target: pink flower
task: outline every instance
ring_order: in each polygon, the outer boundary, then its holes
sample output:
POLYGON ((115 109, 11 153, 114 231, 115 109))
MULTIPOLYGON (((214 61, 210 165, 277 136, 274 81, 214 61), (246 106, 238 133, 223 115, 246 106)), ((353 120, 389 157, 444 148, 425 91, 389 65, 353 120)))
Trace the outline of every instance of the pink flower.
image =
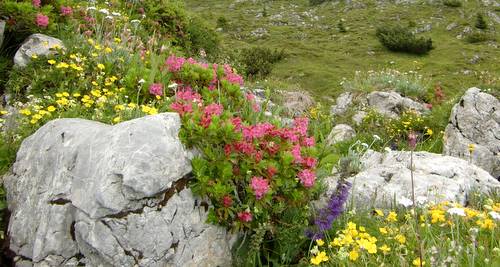
POLYGON ((269 185, 267 180, 261 177, 258 177, 254 176, 251 180, 250 186, 252 190, 253 190, 256 197, 256 199, 260 199, 267 193, 269 189, 269 185))
POLYGON ((32 5, 36 8, 40 8, 41 4, 41 0, 32 0, 32 5))
POLYGON ((238 215, 238 219, 243 222, 250 222, 252 219, 252 214, 250 212, 246 211, 242 212, 239 212, 238 215))
POLYGON ((68 16, 72 15, 73 11, 71 7, 61 6, 60 11, 62 16, 68 16))
POLYGON ((304 187, 308 188, 313 186, 316 178, 316 176, 314 172, 308 169, 305 169, 300 172, 299 171, 298 177, 303 185, 304 187))
POLYGON ((49 17, 39 13, 36 17, 36 25, 40 27, 45 28, 48 26, 49 22, 49 17))
POLYGON ((223 109, 222 105, 213 103, 208 105, 204 108, 204 114, 208 116, 210 116, 214 115, 218 116, 222 114, 223 109))
POLYGON ((269 166, 266 171, 267 171, 267 174, 269 178, 272 178, 278 171, 275 167, 271 166, 269 166))
POLYGON ((177 57, 174 55, 172 55, 168 57, 166 61, 166 65, 168 66, 168 70, 172 72, 178 72, 182 67, 186 61, 186 59, 181 57, 177 57))
POLYGON ((232 149, 231 145, 230 144, 226 144, 224 147, 224 152, 227 158, 228 157, 229 157, 231 153, 232 149))
POLYGON ((232 69, 229 65, 225 64, 224 67, 224 71, 225 77, 228 82, 242 86, 244 82, 242 77, 234 73, 232 69))
POLYGON ((304 117, 305 118, 295 118, 294 121, 295 130, 301 135, 303 136, 307 135, 307 130, 309 122, 308 118, 304 117))
POLYGON ((240 131, 242 128, 242 119, 239 117, 233 117, 235 118, 231 118, 231 122, 234 126, 235 127, 235 131, 240 131))
POLYGON ((223 198, 222 203, 223 201, 223 206, 227 208, 231 206, 232 206, 233 201, 230 195, 225 195, 223 198))
POLYGON ((185 90, 181 90, 176 93, 176 98, 179 100, 189 101, 201 103, 201 95, 192 91, 191 87, 186 87, 186 89, 185 90))
POLYGON ((308 157, 304 158, 304 165, 309 168, 312 168, 316 166, 317 162, 317 160, 315 158, 311 157, 308 157))
POLYGON ((413 132, 410 132, 408 135, 408 140, 409 146, 413 151, 416 147, 417 139, 417 135, 413 132))
POLYGON ((157 96, 162 96, 163 94, 163 85, 160 83, 154 83, 149 86, 149 90, 150 94, 157 96))
POLYGON ((309 147, 314 146, 315 142, 315 141, 314 137, 307 137, 303 139, 303 145, 307 147, 309 147))
POLYGON ((299 164, 303 162, 303 159, 301 155, 301 148, 299 144, 295 144, 297 145, 294 145, 291 151, 292 155, 294 158, 294 162, 297 164, 299 164))
POLYGON ((178 113, 182 116, 186 113, 190 113, 193 111, 191 103, 185 104, 184 104, 177 102, 173 102, 170 106, 170 108, 174 111, 178 113))

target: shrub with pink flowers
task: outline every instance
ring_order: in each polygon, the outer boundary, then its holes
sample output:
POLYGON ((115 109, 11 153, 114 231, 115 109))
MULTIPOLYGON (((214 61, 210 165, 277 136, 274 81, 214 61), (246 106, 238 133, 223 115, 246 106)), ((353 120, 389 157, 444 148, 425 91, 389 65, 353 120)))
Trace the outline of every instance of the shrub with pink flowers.
POLYGON ((268 227, 265 235, 266 239, 273 239, 280 229, 299 224, 305 226, 310 215, 308 205, 319 188, 316 178, 317 161, 314 156, 316 152, 314 137, 308 135, 309 119, 296 117, 291 126, 283 126, 280 120, 270 119, 257 110, 262 110, 255 101, 255 96, 241 91, 242 79, 229 65, 208 64, 180 57, 170 56, 166 61, 166 68, 171 74, 175 90, 170 108, 180 114, 183 124, 180 135, 185 144, 202 152, 202 156, 197 157, 192 161, 194 177, 191 187, 195 194, 209 199, 213 206, 209 214, 209 221, 235 230, 247 230, 251 233, 264 225, 268 227), (288 216, 293 212, 295 216, 288 216))

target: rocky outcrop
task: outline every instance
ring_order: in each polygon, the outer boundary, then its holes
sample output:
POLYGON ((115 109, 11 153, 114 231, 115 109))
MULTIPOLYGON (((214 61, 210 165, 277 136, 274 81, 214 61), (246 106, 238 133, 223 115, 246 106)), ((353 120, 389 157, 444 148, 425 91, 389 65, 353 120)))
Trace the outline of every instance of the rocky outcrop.
POLYGON ((400 116, 404 110, 413 110, 419 113, 426 111, 426 109, 424 105, 406 97, 402 97, 399 93, 395 92, 386 92, 376 91, 367 95, 366 99, 368 107, 375 109, 378 112, 388 117, 392 118, 396 118, 400 116))
POLYGON ((349 140, 355 137, 356 133, 354 129, 350 126, 345 124, 339 124, 335 126, 334 126, 328 136, 326 141, 328 145, 332 145, 336 143, 344 141, 349 140))
POLYGON ((192 153, 184 148, 177 137, 180 126, 180 119, 176 113, 164 113, 125 122, 112 126, 80 119, 60 119, 49 122, 22 143, 12 172, 5 180, 11 217, 9 225, 10 248, 23 258, 23 263, 29 260, 36 266, 75 266, 79 264, 92 266, 230 266, 230 237, 225 230, 216 226, 205 224, 207 211, 185 186, 191 170, 190 160, 192 153))
POLYGON ((64 49, 64 45, 61 40, 42 34, 32 34, 27 38, 21 46, 16 53, 14 57, 14 65, 20 67, 25 67, 31 60, 33 55, 39 56, 41 55, 46 56, 53 53, 57 53, 57 47, 64 49))
MULTIPOLYGON (((473 190, 478 190, 485 193, 491 190, 500 190, 500 183, 484 170, 461 159, 427 152, 415 152, 413 156, 415 196, 424 197, 435 202, 446 200, 465 204, 468 194, 473 190)), ((382 207, 389 207, 394 201, 402 198, 411 199, 410 152, 400 151, 393 151, 382 153, 369 150, 361 159, 361 172, 347 180, 353 184, 350 197, 356 206, 361 208, 382 207)), ((328 193, 334 192, 339 177, 331 177, 326 179, 328 193)))
POLYGON ((283 107, 283 112, 290 117, 302 116, 306 112, 316 104, 312 96, 308 93, 304 91, 281 91, 280 93, 282 97, 282 102, 281 106, 283 107))
POLYGON ((500 103, 499 99, 476 88, 470 88, 453 108, 450 117, 449 123, 446 128, 444 136, 444 154, 468 159, 471 157, 473 163, 487 171, 496 178, 500 178, 500 103), (469 153, 469 145, 474 144, 474 150, 471 156, 469 153))
POLYGON ((353 100, 353 93, 351 92, 343 92, 336 100, 336 105, 331 106, 331 111, 330 111, 332 115, 343 115, 348 109, 351 105, 353 100))

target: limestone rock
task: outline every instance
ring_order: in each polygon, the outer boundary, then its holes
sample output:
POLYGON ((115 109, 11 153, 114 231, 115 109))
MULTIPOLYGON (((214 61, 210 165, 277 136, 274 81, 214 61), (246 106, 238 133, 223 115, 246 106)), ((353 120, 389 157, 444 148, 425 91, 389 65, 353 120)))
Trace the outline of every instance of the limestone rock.
POLYGON ((16 53, 14 57, 14 65, 20 67, 25 67, 30 61, 33 55, 41 55, 46 56, 52 53, 56 52, 53 48, 58 46, 64 50, 64 45, 61 40, 42 34, 32 34, 27 38, 21 46, 16 53))
POLYGON ((339 124, 335 126, 334 126, 327 138, 327 144, 329 145, 336 144, 334 143, 345 141, 354 138, 356 134, 355 130, 350 126, 345 124, 339 124))
POLYGON ((6 22, 2 20, 0 20, 0 49, 2 46, 4 38, 4 34, 5 30, 6 22))
POLYGON ((304 91, 281 91, 282 99, 282 106, 284 111, 288 116, 293 117, 302 115, 315 105, 315 102, 312 96, 308 93, 304 91))
POLYGON ((332 115, 340 115, 344 114, 351 105, 353 100, 353 94, 350 92, 343 92, 336 100, 336 105, 331 106, 331 111, 330 111, 332 115))
MULTIPOLYGON (((459 158, 426 152, 414 152, 413 157, 415 192, 415 196, 423 196, 432 201, 456 201, 464 205, 471 190, 476 189, 482 192, 489 192, 489 190, 500 190, 500 183, 484 170, 459 158)), ((403 197, 411 199, 410 156, 410 152, 400 151, 393 151, 382 153, 369 150, 361 159, 361 172, 347 180, 353 184, 351 192, 354 204, 361 208, 382 207, 390 207, 391 203, 403 197)), ((338 180, 337 177, 326 178, 328 192, 334 192, 338 180)))
POLYGON ((75 266, 79 264, 96 266, 230 266, 230 237, 223 228, 205 224, 207 213, 200 203, 185 186, 190 173, 192 152, 185 149, 177 137, 181 121, 176 113, 163 113, 125 122, 112 126, 97 122, 78 119, 60 119, 49 122, 22 142, 12 173, 5 178, 9 208, 12 212, 9 226, 10 248, 24 260, 31 259, 35 266, 75 266))
POLYGON ((500 100, 489 94, 482 92, 477 88, 470 88, 453 108, 450 116, 449 123, 446 128, 444 136, 445 141, 443 154, 469 159, 470 155, 468 149, 469 144, 474 144, 475 148, 472 154, 472 162, 487 171, 496 178, 500 178, 500 100))
POLYGON ((391 118, 396 118, 400 116, 404 110, 413 110, 419 113, 426 111, 426 107, 422 104, 414 101, 411 99, 406 97, 402 97, 399 93, 395 92, 388 92, 376 91, 367 95, 367 102, 368 106, 374 109, 381 114, 391 118))

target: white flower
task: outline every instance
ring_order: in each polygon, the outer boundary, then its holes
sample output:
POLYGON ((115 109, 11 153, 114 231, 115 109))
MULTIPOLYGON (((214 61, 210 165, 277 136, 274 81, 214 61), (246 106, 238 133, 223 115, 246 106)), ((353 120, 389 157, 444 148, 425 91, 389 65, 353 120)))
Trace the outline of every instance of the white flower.
POLYGON ((405 197, 401 197, 398 201, 399 204, 405 207, 409 207, 413 205, 413 201, 405 197))
POLYGON ((106 9, 100 9, 99 12, 103 14, 108 15, 110 14, 108 10, 106 9))
POLYGON ((460 208, 451 208, 447 210, 447 214, 448 213, 451 215, 457 215, 463 217, 467 216, 466 215, 464 209, 460 208))
POLYGON ((146 82, 144 81, 146 80, 142 79, 137 82, 140 84, 142 84, 146 82))
POLYGON ((168 84, 168 88, 172 89, 177 88, 178 84, 174 82, 175 83, 173 83, 169 85, 168 84))
POLYGON ((129 21, 133 24, 137 24, 135 23, 139 24, 141 22, 139 20, 136 19, 129 21))
POLYGON ((392 151, 391 148, 387 147, 384 148, 385 152, 387 152, 388 153, 392 151))
POLYGON ((369 146, 369 145, 365 143, 361 143, 362 146, 366 148, 370 147, 369 146))
POLYGON ((375 140, 381 140, 381 139, 378 135, 374 134, 373 137, 375 140))
POLYGON ((111 14, 114 16, 121 16, 121 14, 117 12, 112 12, 111 14))
POLYGON ((113 20, 113 16, 112 16, 109 15, 105 17, 106 19, 113 20))
POLYGON ((314 255, 318 254, 319 252, 318 246, 314 246, 313 249, 310 250, 310 252, 314 255))
POLYGON ((423 196, 417 196, 416 198, 416 202, 420 205, 422 205, 426 203, 427 201, 427 197, 423 196))
POLYGON ((92 7, 88 7, 87 10, 87 11, 92 10, 96 10, 96 7, 90 6, 92 7))
POLYGON ((495 220, 500 220, 500 214, 494 211, 490 211, 488 214, 495 220))

